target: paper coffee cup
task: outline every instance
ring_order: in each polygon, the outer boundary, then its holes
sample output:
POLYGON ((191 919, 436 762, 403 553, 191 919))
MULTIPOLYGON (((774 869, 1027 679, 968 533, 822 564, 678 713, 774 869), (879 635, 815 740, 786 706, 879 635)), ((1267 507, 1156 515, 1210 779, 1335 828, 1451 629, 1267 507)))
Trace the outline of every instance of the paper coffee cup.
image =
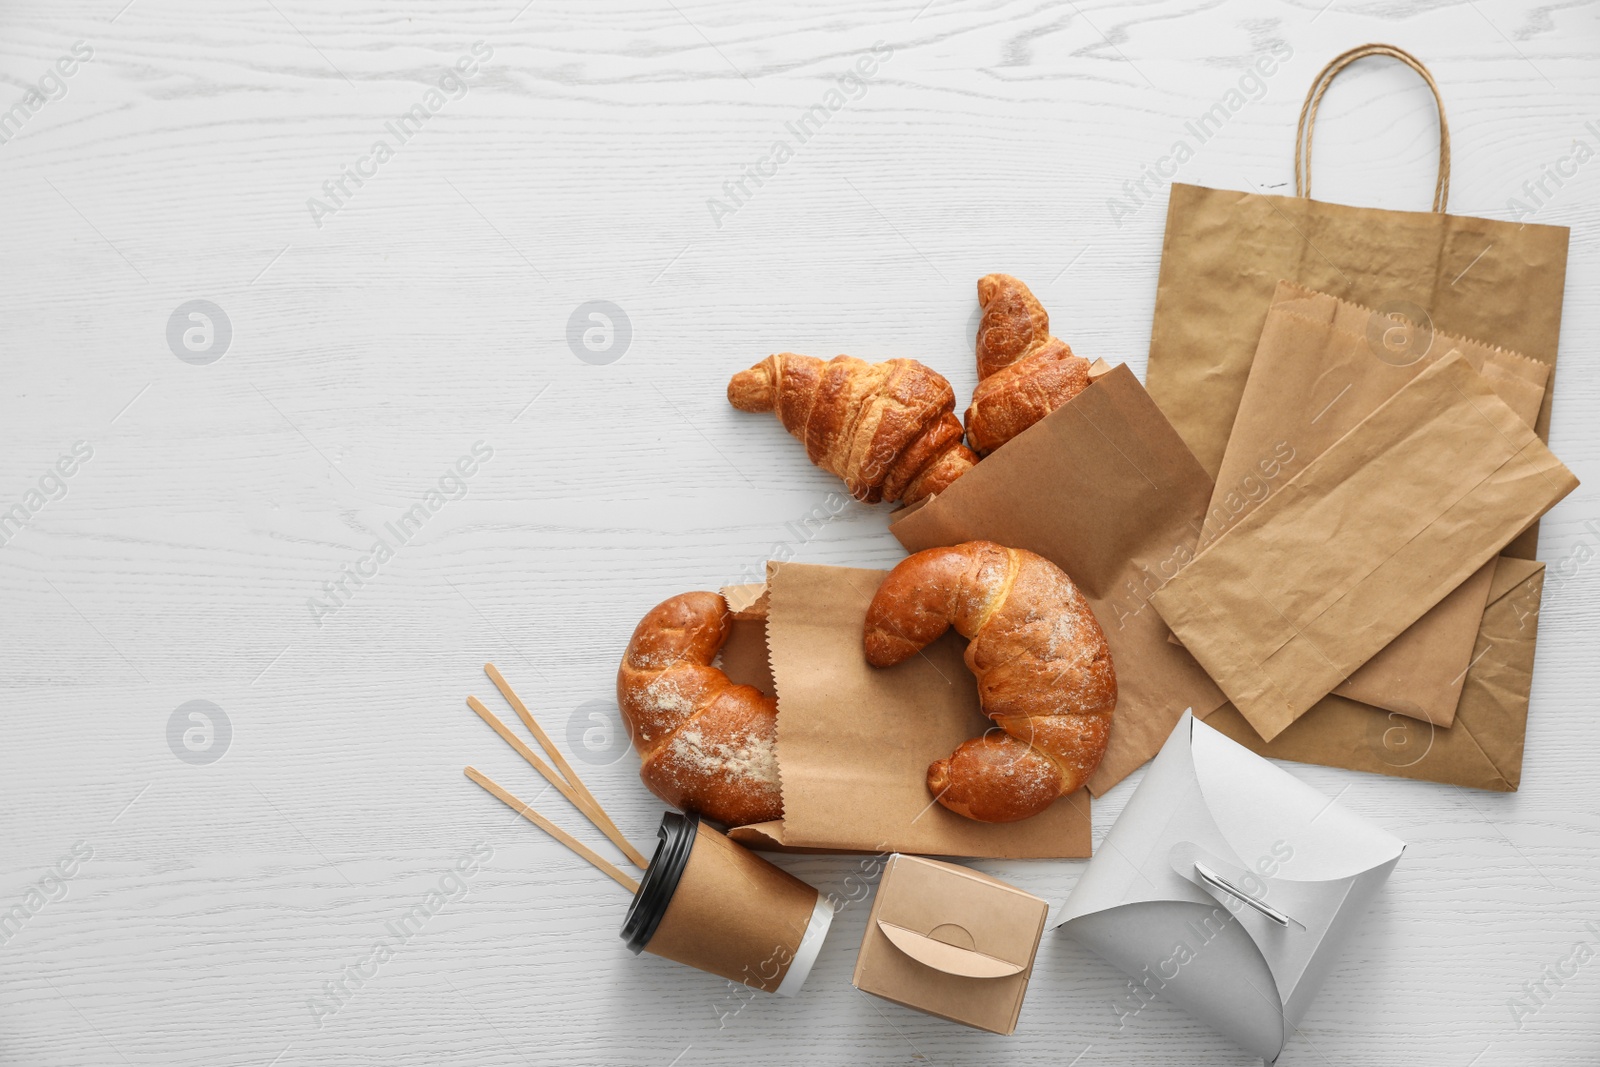
POLYGON ((831 923, 833 907, 817 890, 700 822, 697 816, 668 811, 658 830, 659 843, 626 917, 621 936, 635 954, 645 951, 765 991, 792 997, 804 983, 831 923))

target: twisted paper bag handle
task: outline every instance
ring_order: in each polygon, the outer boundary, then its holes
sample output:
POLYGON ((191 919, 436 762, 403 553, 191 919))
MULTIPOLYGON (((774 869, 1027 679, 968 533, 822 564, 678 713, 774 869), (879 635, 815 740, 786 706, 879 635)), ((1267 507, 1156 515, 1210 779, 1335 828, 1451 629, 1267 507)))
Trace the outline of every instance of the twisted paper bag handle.
POLYGON ((1311 194, 1310 166, 1313 128, 1322 98, 1334 78, 1347 67, 1360 59, 1372 56, 1387 56, 1403 62, 1421 76, 1434 96, 1438 111, 1440 136, 1438 172, 1432 207, 1433 212, 1444 213, 1448 199, 1451 155, 1448 125, 1439 89, 1432 75, 1420 60, 1396 46, 1378 43, 1369 43, 1349 50, 1331 60, 1315 78, 1300 112, 1297 129, 1295 151, 1295 196, 1309 199, 1311 194))

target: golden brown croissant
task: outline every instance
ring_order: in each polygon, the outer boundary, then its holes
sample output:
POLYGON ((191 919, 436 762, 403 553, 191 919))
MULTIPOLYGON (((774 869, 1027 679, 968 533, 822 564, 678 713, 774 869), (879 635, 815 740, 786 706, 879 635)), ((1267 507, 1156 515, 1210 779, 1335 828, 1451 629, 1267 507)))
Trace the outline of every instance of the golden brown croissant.
POLYGON ((1040 813, 1059 797, 1076 791, 1089 779, 1105 752, 1117 697, 1116 677, 1107 643, 1089 604, 1064 572, 1042 556, 984 541, 916 552, 894 568, 876 591, 865 618, 865 644, 868 662, 880 668, 903 662, 953 626, 969 640, 964 659, 977 678, 982 709, 1000 729, 962 743, 949 758, 935 761, 928 769, 928 787, 940 803, 961 815, 983 822, 1010 822, 1040 813))
POLYGON ((865 502, 905 500, 908 504, 940 491, 975 464, 978 458, 962 443, 963 428, 954 415, 954 392, 947 380, 918 361, 900 358, 872 364, 843 354, 829 361, 783 352, 733 376, 727 390, 731 405, 746 412, 776 411, 784 427, 805 445, 811 462, 843 479, 853 496, 865 502))
POLYGON ((1080 393, 1089 383, 1089 362, 1073 354, 1068 345, 1050 334, 1048 314, 1023 282, 1006 274, 989 274, 978 281, 978 299, 983 312, 976 345, 979 381, 964 420, 971 447, 985 456, 1080 393))
POLYGON ((653 793, 673 805, 732 826, 778 819, 783 812, 774 744, 776 737, 776 700, 751 686, 734 684, 723 672, 711 665, 727 638, 731 619, 725 600, 717 593, 691 592, 670 598, 650 611, 636 627, 618 671, 617 700, 641 758, 641 778, 653 793))

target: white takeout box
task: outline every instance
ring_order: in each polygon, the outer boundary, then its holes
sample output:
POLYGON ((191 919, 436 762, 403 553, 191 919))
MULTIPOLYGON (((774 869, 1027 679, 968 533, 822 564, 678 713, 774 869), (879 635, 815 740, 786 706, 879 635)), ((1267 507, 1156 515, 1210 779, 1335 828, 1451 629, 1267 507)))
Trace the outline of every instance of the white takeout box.
POLYGON ((1185 713, 1066 902, 1058 928, 1132 977, 1124 1003, 1115 1007, 1123 1023, 1157 997, 1175 1003, 1264 1060, 1275 1061, 1354 926, 1405 850, 1405 843, 1349 812, 1294 777, 1185 713))

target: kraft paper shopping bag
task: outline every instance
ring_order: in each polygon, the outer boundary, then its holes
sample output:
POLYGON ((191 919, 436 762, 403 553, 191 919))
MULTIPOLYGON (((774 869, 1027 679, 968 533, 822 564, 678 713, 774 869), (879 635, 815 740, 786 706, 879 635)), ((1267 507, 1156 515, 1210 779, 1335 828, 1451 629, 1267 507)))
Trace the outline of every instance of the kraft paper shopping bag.
MULTIPOLYGON (((1419 60, 1395 46, 1369 43, 1340 55, 1322 69, 1307 96, 1296 138, 1296 195, 1276 196, 1172 184, 1155 305, 1147 375, 1148 390, 1209 474, 1217 475, 1275 286, 1281 278, 1383 311, 1403 309, 1446 332, 1486 339, 1553 367, 1535 428, 1547 440, 1568 250, 1569 228, 1446 213, 1451 162, 1449 130, 1437 84, 1419 60), (1310 164, 1312 134, 1320 101, 1332 79, 1352 63, 1376 55, 1403 61, 1425 79, 1439 106, 1440 166, 1431 212, 1397 211, 1334 204, 1311 199, 1310 164)), ((1508 550, 1510 554, 1533 559, 1537 532, 1528 532, 1508 550)))

